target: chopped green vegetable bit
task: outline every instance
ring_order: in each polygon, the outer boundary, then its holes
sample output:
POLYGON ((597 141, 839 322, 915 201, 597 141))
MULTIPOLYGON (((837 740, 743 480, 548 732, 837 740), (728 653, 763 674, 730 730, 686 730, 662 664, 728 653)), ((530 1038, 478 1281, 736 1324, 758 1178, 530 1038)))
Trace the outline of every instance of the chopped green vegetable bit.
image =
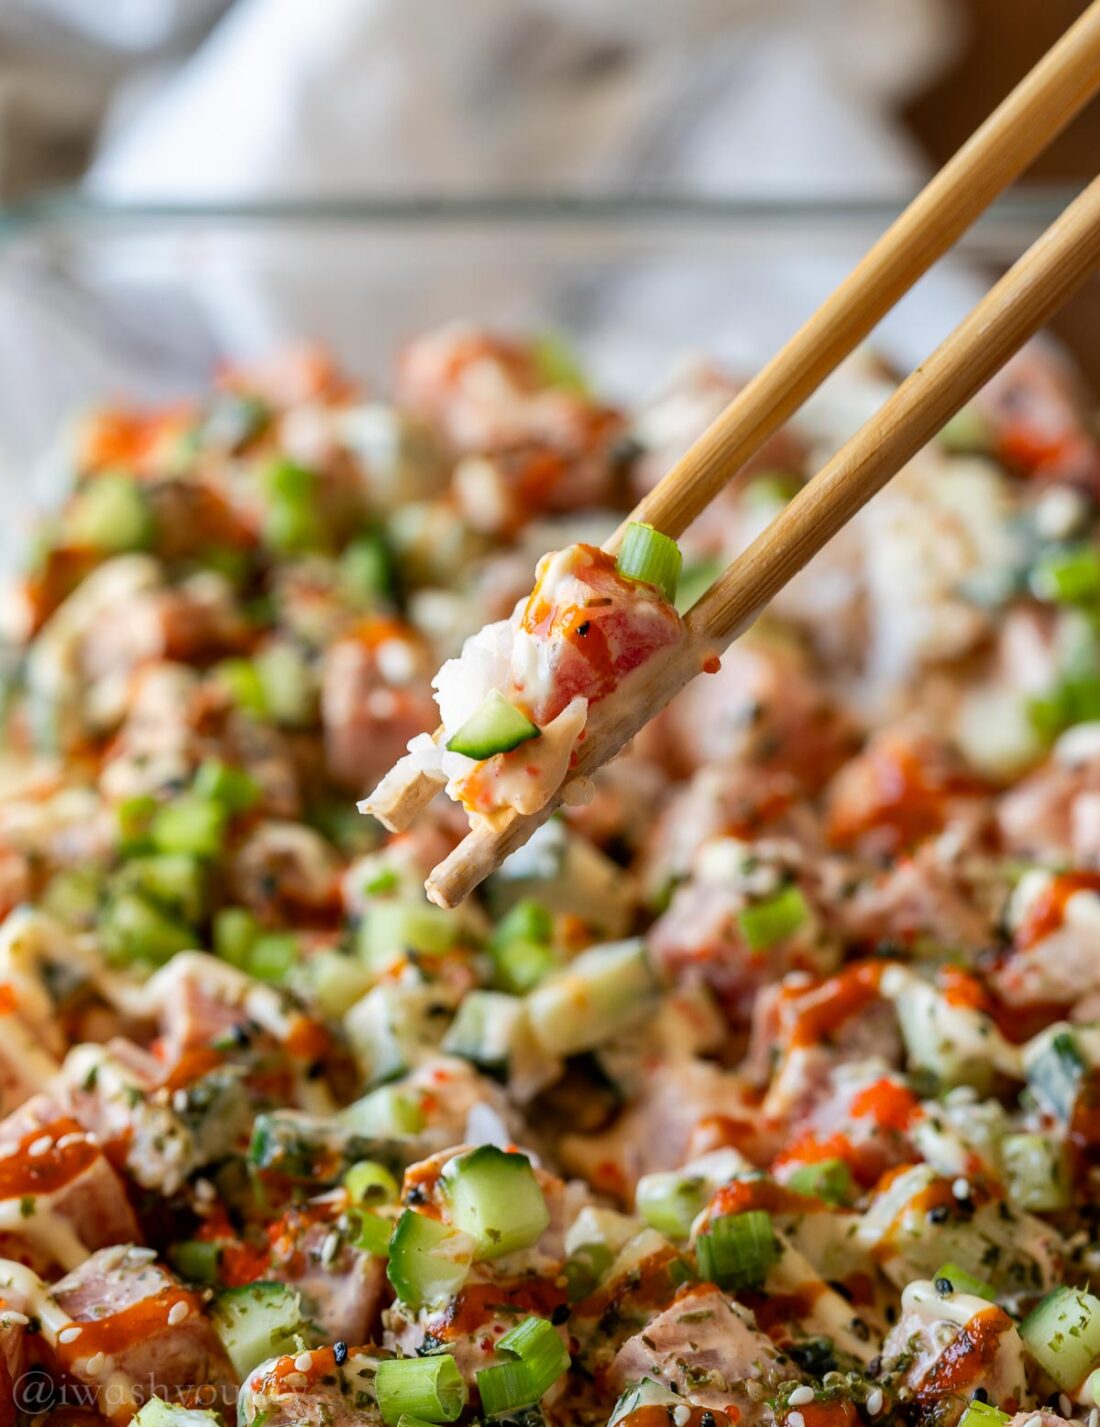
POLYGON ((1019 1331, 1025 1345, 1039 1364, 1063 1391, 1072 1392, 1081 1385, 1100 1359, 1100 1301, 1090 1293, 1068 1287, 1059 1287, 1046 1296, 1021 1323, 1019 1331))
POLYGON ((221 661, 211 671, 213 679, 241 709, 259 719, 266 719, 269 713, 264 685, 256 666, 252 661, 240 657, 221 661))
POLYGON ((245 771, 212 759, 204 762, 197 771, 192 784, 192 792, 199 799, 218 804, 231 813, 246 811, 256 803, 260 796, 260 790, 254 779, 245 771))
POLYGON ((400 1192, 398 1184, 385 1166, 373 1161, 359 1161, 348 1169, 344 1176, 344 1185, 352 1201, 357 1204, 369 1206, 397 1202, 400 1192))
POLYGON ((176 918, 190 925, 196 924, 203 919, 207 907, 208 887, 207 867, 199 858, 183 853, 162 853, 134 857, 127 860, 111 879, 110 888, 113 893, 135 892, 176 918))
POLYGON ((1100 548, 1093 545, 1083 545, 1045 553, 1031 571, 1031 587, 1039 598, 1057 603, 1090 607, 1100 602, 1100 548))
POLYGON ((216 954, 239 969, 247 968, 250 953, 260 932, 259 924, 253 914, 247 909, 238 907, 224 907, 215 914, 213 926, 213 943, 216 954))
POLYGON ((690 1176, 671 1171, 650 1173, 638 1181, 635 1199, 637 1211, 652 1228, 674 1240, 688 1239, 693 1221, 705 1205, 710 1195, 710 1186, 702 1176, 690 1176))
POLYGON ((297 554, 312 550, 324 549, 329 543, 329 536, 320 512, 317 496, 317 478, 313 472, 287 459, 277 459, 263 471, 261 483, 266 502, 263 530, 264 544, 282 554, 297 554))
POLYGON ((474 714, 451 736, 446 745, 447 749, 480 762, 496 755, 509 752, 526 742, 540 737, 540 729, 496 689, 490 691, 474 714))
POLYGON ((701 1277, 724 1288, 758 1287, 763 1284, 769 1269, 778 1259, 779 1253, 770 1216, 764 1210, 751 1210, 743 1213, 718 1216, 711 1221, 697 1239, 695 1247, 701 1277))
POLYGON ((193 930, 174 920, 143 897, 135 893, 124 893, 110 899, 99 919, 98 930, 110 960, 120 963, 136 961, 162 965, 178 952, 196 947, 200 940, 193 930))
POLYGON ((73 546, 90 548, 107 554, 146 549, 152 544, 154 533, 153 518, 146 493, 134 478, 122 473, 108 472, 88 480, 75 494, 64 518, 64 536, 73 546))
POLYGON ((954 1291, 981 1297, 993 1302, 996 1298, 996 1291, 992 1285, 976 1277, 953 1261, 948 1261, 941 1265, 934 1275, 934 1281, 937 1285, 943 1282, 950 1283, 954 1291))
POLYGON ((764 950, 800 929, 809 918, 809 910, 801 890, 792 883, 766 901, 747 905, 737 915, 738 924, 751 950, 764 950))
POLYGON ((369 532, 359 536, 349 543, 341 555, 340 564, 341 583, 349 600, 359 608, 368 610, 392 601, 395 587, 395 571, 392 553, 383 535, 376 532, 369 532))
POLYGON ((468 1274, 477 1245, 470 1236, 436 1220, 407 1209, 400 1218, 389 1244, 388 1278, 400 1300, 414 1309, 452 1297, 460 1289, 468 1274))
POLYGON ((189 854, 198 857, 214 858, 222 851, 226 820, 226 809, 221 803, 192 795, 187 795, 158 808, 150 824, 150 836, 153 844, 160 852, 189 854))
POLYGON ((801 1166, 791 1174, 787 1182, 796 1192, 819 1198, 836 1205, 844 1204, 850 1201, 855 1192, 850 1167, 844 1162, 836 1157, 801 1166))
POLYGON ((570 1356, 554 1326, 545 1319, 533 1315, 523 1320, 501 1338, 496 1345, 497 1351, 514 1357, 515 1361, 506 1361, 477 1372, 478 1391, 485 1414, 491 1417, 536 1404, 554 1383, 570 1368, 570 1356))
POLYGON ((676 541, 647 524, 636 522, 629 522, 615 563, 619 573, 627 578, 654 585, 670 603, 675 601, 678 581, 682 565, 682 556, 676 541))
POLYGON ((359 954, 370 967, 380 971, 403 954, 437 955, 447 951, 454 944, 457 933, 456 921, 451 914, 426 902, 390 900, 375 902, 367 908, 359 929, 357 941, 359 954))
POLYGON ((169 1247, 168 1260, 181 1278, 193 1283, 210 1284, 217 1282, 221 1248, 214 1242, 193 1239, 177 1242, 169 1247))
POLYGON ((675 602, 678 612, 683 616, 694 605, 722 571, 722 562, 717 559, 704 559, 684 567, 679 583, 675 602))
POLYGON ((958 1427, 999 1427, 1010 1420, 1010 1414, 999 1409, 990 1403, 979 1401, 975 1399, 968 1404, 959 1421, 958 1427))
POLYGON ((246 969, 249 974, 261 980, 276 984, 281 983, 298 960, 300 952, 297 938, 294 934, 286 932, 261 933, 253 943, 246 957, 246 969))
POLYGON ((374 1382, 375 1393, 384 1422, 394 1425, 405 1413, 433 1423, 451 1422, 459 1416, 467 1402, 467 1388, 453 1357, 445 1353, 424 1357, 382 1360, 378 1365, 374 1382))
POLYGON ((532 347, 532 355, 538 380, 542 385, 575 392, 580 395, 587 395, 591 389, 577 354, 568 340, 559 334, 551 332, 544 334, 535 341, 532 347))

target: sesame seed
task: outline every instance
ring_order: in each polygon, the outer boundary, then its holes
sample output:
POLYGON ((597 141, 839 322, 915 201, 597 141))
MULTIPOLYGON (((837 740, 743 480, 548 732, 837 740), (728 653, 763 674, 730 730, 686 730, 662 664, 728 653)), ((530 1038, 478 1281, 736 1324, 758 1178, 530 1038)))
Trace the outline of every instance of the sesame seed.
POLYGON ((788 1413, 786 1420, 788 1427, 805 1427, 805 1420, 801 1412, 793 1411, 788 1413))
POLYGON ((30 1319, 25 1315, 14 1310, 6 1310, 0 1313, 0 1323, 15 1326, 25 1326, 29 1325, 30 1319))
POLYGON ((1059 1395, 1059 1409, 1062 1416, 1067 1419, 1071 1417, 1073 1413, 1073 1405, 1069 1397, 1064 1392, 1059 1395))
POLYGON ((866 1402, 866 1409, 869 1416, 877 1416, 882 1410, 884 1403, 883 1392, 879 1389, 875 1388, 868 1395, 866 1402))
POLYGON ((953 1196, 957 1199, 964 1200, 970 1197, 971 1188, 968 1181, 965 1177, 961 1176, 953 1181, 951 1189, 953 1196))
POLYGON ((297 1372, 304 1374, 308 1373, 311 1369, 312 1365, 312 1354, 309 1352, 304 1352, 297 1357, 294 1362, 294 1367, 297 1372))
POLYGON ((83 1131, 69 1133, 58 1139, 56 1143, 58 1150, 63 1150, 85 1142, 85 1135, 83 1131))
POLYGON ((106 1365, 106 1359, 105 1354, 101 1351, 97 1351, 85 1361, 85 1371, 90 1375, 94 1376, 102 1372, 106 1365))
POLYGON ((183 1322, 189 1315, 190 1305, 184 1300, 179 1300, 173 1304, 168 1313, 167 1320, 169 1326, 176 1326, 183 1322))
POLYGON ((208 1179, 201 1177, 194 1181, 194 1191, 197 1199, 204 1203, 212 1202, 216 1197, 216 1191, 214 1186, 208 1179))
POLYGON ((326 1265, 331 1264, 338 1254, 341 1242, 339 1233, 330 1232, 326 1237, 321 1246, 321 1261, 326 1265))
POLYGON ((76 1325, 72 1325, 61 1330, 58 1335, 58 1341, 66 1344, 75 1341, 81 1334, 81 1327, 76 1325))
POLYGON ((798 1387, 789 1394, 788 1405, 796 1408, 811 1404, 815 1397, 814 1389, 806 1384, 798 1387))
POLYGON ((53 1137, 48 1135, 43 1135, 33 1141, 28 1148, 28 1154, 32 1157, 39 1157, 44 1155, 50 1151, 53 1147, 54 1143, 53 1137))
POLYGON ((174 1091, 172 1098, 172 1107, 176 1112, 181 1114, 187 1111, 189 1103, 189 1096, 186 1090, 181 1088, 174 1091))
POLYGON ((685 1427, 690 1420, 692 1415, 691 1408, 684 1403, 675 1407, 672 1414, 675 1427, 685 1427))
POLYGON ((19 1142, 0 1145, 0 1159, 5 1159, 13 1156, 19 1153, 20 1147, 19 1142))

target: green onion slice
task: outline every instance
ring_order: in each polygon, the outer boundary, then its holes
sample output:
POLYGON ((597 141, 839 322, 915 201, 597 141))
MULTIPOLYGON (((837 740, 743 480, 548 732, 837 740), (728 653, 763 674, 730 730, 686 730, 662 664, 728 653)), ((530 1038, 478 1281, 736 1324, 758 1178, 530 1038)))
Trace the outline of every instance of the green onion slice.
POLYGON ((499 1340, 497 1350, 514 1356, 515 1361, 506 1361, 476 1373, 483 1411, 490 1417, 535 1404, 569 1367, 570 1357, 557 1331, 548 1320, 532 1316, 523 1320, 499 1340))
POLYGON ((854 1189, 850 1167, 840 1158, 829 1158, 801 1166, 789 1176, 787 1183, 796 1192, 821 1199, 832 1204, 844 1204, 851 1199, 854 1189))
POLYGON ((455 1421, 467 1403, 467 1387, 452 1356, 444 1353, 427 1357, 384 1360, 378 1364, 374 1385, 379 1408, 385 1423, 395 1425, 403 1415, 410 1415, 435 1424, 455 1421))
POLYGON ((654 585, 669 602, 674 602, 682 563, 682 556, 676 541, 647 524, 629 522, 616 562, 619 573, 628 578, 654 585))
POLYGON ((737 1214, 717 1216, 697 1239, 695 1247, 701 1276, 723 1288, 757 1287, 764 1283, 769 1269, 780 1256, 769 1214, 762 1210, 752 1210, 737 1214))
POLYGON ((1002 1411, 989 1403, 973 1400, 968 1405, 958 1423, 958 1427, 997 1427, 1009 1421, 1010 1414, 1002 1411))
POLYGON ((642 1177, 637 1184, 635 1201, 637 1211, 649 1226, 675 1240, 688 1239, 692 1223, 710 1196, 710 1186, 702 1176, 688 1176, 674 1172, 656 1172, 642 1177))
POLYGON ((978 1278, 953 1261, 948 1261, 941 1265, 934 1275, 935 1284, 945 1280, 951 1283, 953 1290, 981 1297, 991 1301, 996 1299, 996 1290, 991 1284, 978 1278))
POLYGON ((737 915, 738 924, 751 950, 756 951, 765 949, 797 931, 808 919, 809 911, 801 890, 792 883, 766 901, 746 906, 737 915))
POLYGON ((352 1201, 359 1205, 373 1205, 396 1202, 399 1197, 399 1187, 395 1179, 384 1166, 374 1161, 364 1160, 353 1164, 344 1175, 344 1185, 352 1201))

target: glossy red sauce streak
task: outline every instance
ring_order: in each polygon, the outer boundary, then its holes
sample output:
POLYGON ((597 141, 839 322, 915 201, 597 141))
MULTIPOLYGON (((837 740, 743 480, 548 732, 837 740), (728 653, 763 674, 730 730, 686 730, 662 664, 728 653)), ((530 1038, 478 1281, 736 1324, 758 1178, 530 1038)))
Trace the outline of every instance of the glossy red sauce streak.
POLYGON ((991 1000, 981 981, 973 975, 957 967, 945 966, 939 970, 938 977, 939 985, 948 1004, 989 1013, 991 1006, 991 1000))
POLYGON ((817 1301, 827 1290, 824 1282, 816 1281, 805 1285, 791 1293, 766 1295, 754 1293, 745 1295, 745 1302, 752 1308, 761 1329, 776 1341, 783 1341, 790 1336, 786 1329, 791 1323, 802 1324, 812 1312, 817 1301))
POLYGON ((900 739, 880 739, 848 766, 827 819, 827 836, 834 846, 847 848, 871 832, 888 833, 890 846, 900 850, 942 830, 953 798, 980 793, 982 785, 970 775, 962 771, 937 767, 933 756, 922 757, 920 749, 900 739))
POLYGON ((862 962, 855 963, 837 975, 823 982, 811 992, 803 988, 784 988, 783 999, 798 999, 794 1021, 789 1036, 789 1044, 793 1047, 811 1047, 827 1041, 840 1024, 861 1011, 878 997, 883 967, 881 963, 862 962))
POLYGON ((58 1191, 88 1169, 99 1158, 100 1150, 83 1138, 61 1148, 56 1141, 70 1134, 84 1135, 83 1128, 75 1121, 65 1117, 27 1135, 21 1140, 16 1153, 0 1160, 0 1199, 20 1198, 31 1195, 49 1194, 58 1191), (32 1155, 28 1152, 35 1142, 47 1137, 54 1141, 45 1153, 32 1155))
POLYGON ((331 1038, 326 1028, 320 1023, 305 1015, 296 1015, 291 1023, 284 1041, 285 1048, 291 1055, 308 1062, 313 1062, 324 1059, 330 1052, 332 1048, 331 1038))
MULTIPOLYGON (((632 1310, 663 1305, 672 1295, 672 1286, 668 1272, 668 1265, 679 1256, 670 1244, 646 1258, 625 1278, 599 1288, 592 1294, 578 1304, 575 1310, 578 1317, 599 1317, 618 1301, 628 1296, 632 1310)), ((708 1285, 697 1285, 700 1292, 712 1291, 708 1285)))
POLYGON ((223 1053, 209 1046, 202 1046, 184 1052, 162 1080, 162 1087, 170 1090, 185 1089, 222 1065, 225 1058, 223 1053))
POLYGON ((504 1283, 486 1283, 468 1284, 451 1301, 442 1314, 432 1320, 430 1331, 437 1337, 449 1341, 475 1332, 502 1310, 507 1318, 517 1311, 549 1318, 554 1310, 566 1302, 566 1292, 551 1280, 533 1277, 504 1283))
MULTIPOLYGON (((804 1427, 848 1427, 859 1420, 855 1405, 849 1399, 834 1399, 829 1401, 816 1401, 797 1409, 803 1418, 804 1427)), ((790 1415, 789 1410, 781 1420, 786 1422, 790 1415)))
POLYGON ((909 1128, 920 1109, 917 1097, 908 1089, 885 1077, 860 1090, 853 1098, 850 1104, 850 1113, 855 1118, 871 1118, 881 1128, 901 1132, 909 1128))
POLYGON ((920 1396, 961 1392, 986 1375, 994 1362, 1001 1336, 1013 1327, 1012 1321, 1002 1309, 993 1305, 975 1315, 943 1351, 921 1381, 918 1390, 920 1396))
POLYGON ((1064 922, 1067 904, 1074 895, 1082 891, 1100 893, 1100 872, 1080 871, 1053 876, 1031 903, 1023 922, 1016 932, 1014 940, 1017 949, 1028 950, 1060 929, 1064 922))
MULTIPOLYGON (((679 1415, 676 1422, 682 1427, 704 1427, 704 1418, 715 1427, 731 1427, 737 1420, 720 1409, 708 1409, 685 1402, 676 1406, 681 1416, 684 1411, 690 1413, 681 1424, 679 1415)), ((620 1427, 669 1427, 670 1420, 668 1407, 662 1404, 650 1403, 639 1407, 620 1420, 620 1427)))
POLYGON ((201 1315, 201 1297, 196 1293, 174 1285, 165 1287, 158 1292, 108 1316, 86 1320, 73 1320, 81 1329, 79 1336, 69 1342, 58 1342, 55 1351, 61 1365, 69 1369, 75 1362, 100 1352, 110 1355, 128 1347, 134 1343, 152 1339, 201 1315), (187 1306, 188 1314, 177 1324, 169 1324, 168 1316, 181 1303, 187 1306))
MULTIPOLYGON (((256 1370, 247 1380, 251 1392, 259 1396, 296 1391, 308 1391, 316 1380, 332 1375, 337 1371, 334 1348, 328 1346, 311 1349, 310 1369, 304 1375, 296 1365, 299 1355, 290 1354, 277 1358, 261 1372, 256 1370)), ((360 1354, 375 1354, 378 1350, 368 1347, 348 1348, 348 1357, 360 1354)))

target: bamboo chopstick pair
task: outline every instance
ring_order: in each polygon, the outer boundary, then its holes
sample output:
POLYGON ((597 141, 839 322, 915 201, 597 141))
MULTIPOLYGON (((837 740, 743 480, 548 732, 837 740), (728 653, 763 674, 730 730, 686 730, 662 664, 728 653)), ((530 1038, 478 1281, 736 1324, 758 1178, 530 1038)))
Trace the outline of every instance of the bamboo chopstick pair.
MULTIPOLYGON (((1100 184, 1096 178, 950 335, 702 596, 686 616, 687 639, 666 662, 657 661, 645 684, 632 681, 630 702, 613 692, 592 706, 570 779, 589 776, 615 755, 704 665, 750 625, 770 600, 885 483, 965 404, 1100 264, 1100 184)), ((806 324, 757 375, 628 517, 676 537, 998 195, 1100 89, 1100 0, 1096 0, 907 208, 806 324)), ((529 816, 510 811, 476 826, 427 879, 427 895, 440 906, 456 906, 561 805, 560 787, 543 808, 529 816)), ((428 775, 385 778, 366 803, 369 810, 393 831, 403 831, 440 788, 428 775)), ((627 525, 625 520, 604 547, 614 554, 627 525)))

